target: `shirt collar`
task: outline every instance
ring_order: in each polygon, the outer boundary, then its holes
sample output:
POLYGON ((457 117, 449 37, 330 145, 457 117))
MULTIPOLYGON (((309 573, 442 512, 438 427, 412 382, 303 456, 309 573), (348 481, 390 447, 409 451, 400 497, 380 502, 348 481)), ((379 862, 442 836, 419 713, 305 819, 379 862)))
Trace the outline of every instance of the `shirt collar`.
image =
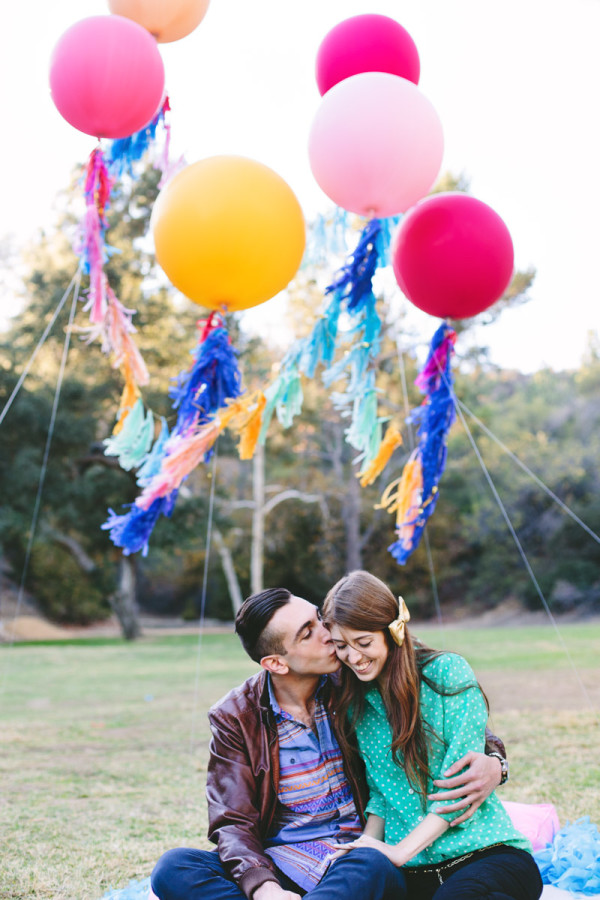
MULTIPOLYGON (((267 672, 267 677, 268 693, 270 705, 273 712, 276 716, 285 716, 286 714, 280 707, 276 699, 271 676, 267 672)), ((316 692, 314 697, 318 698, 328 680, 328 675, 322 675, 319 680, 316 692)))

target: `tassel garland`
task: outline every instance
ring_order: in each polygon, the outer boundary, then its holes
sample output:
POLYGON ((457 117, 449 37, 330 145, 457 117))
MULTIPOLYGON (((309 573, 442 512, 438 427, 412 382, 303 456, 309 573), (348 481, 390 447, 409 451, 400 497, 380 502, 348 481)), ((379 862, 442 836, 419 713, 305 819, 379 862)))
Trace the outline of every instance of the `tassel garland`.
POLYGON ((178 375, 170 391, 174 409, 178 410, 177 421, 170 435, 164 421, 153 449, 147 444, 145 455, 141 455, 141 435, 134 441, 135 426, 139 431, 146 423, 140 401, 141 412, 136 406, 126 419, 120 436, 107 441, 108 451, 140 466, 137 480, 143 490, 127 513, 120 515, 111 510, 109 519, 103 527, 110 532, 111 540, 127 554, 142 549, 145 554, 152 531, 160 515, 171 515, 180 486, 198 464, 209 458, 216 439, 225 426, 218 414, 221 409, 227 410, 227 401, 236 401, 241 393, 241 378, 236 355, 220 317, 213 313, 206 322, 199 323, 199 343, 192 352, 193 364, 189 370, 178 375), (127 425, 132 418, 131 433, 127 425))
POLYGON ((451 360, 456 334, 449 325, 443 322, 434 335, 425 366, 415 382, 426 395, 424 402, 407 420, 418 425, 418 445, 414 454, 408 462, 400 482, 397 497, 393 507, 402 518, 397 520, 397 539, 388 549, 399 564, 404 565, 419 543, 426 524, 435 509, 439 494, 439 485, 446 463, 448 433, 455 416, 452 386, 451 360))

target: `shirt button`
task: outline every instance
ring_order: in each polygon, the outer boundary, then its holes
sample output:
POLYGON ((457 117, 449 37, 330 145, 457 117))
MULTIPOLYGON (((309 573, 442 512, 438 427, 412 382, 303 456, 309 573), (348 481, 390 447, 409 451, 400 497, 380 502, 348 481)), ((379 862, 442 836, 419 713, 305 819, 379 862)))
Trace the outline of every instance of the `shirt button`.
POLYGON ((423 820, 423 816, 419 816, 418 819, 418 821, 422 821, 423 820))
POLYGON ((291 758, 290 761, 291 764, 294 764, 295 762, 295 758, 291 758))
POLYGON ((413 793, 414 795, 414 791, 411 787, 408 792, 408 793, 412 795, 413 793))

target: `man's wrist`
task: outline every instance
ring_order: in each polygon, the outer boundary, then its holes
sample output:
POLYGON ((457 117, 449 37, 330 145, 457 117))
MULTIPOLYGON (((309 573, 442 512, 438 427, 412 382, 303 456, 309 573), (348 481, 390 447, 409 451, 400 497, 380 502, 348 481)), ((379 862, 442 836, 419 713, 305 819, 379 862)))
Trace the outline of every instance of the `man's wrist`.
POLYGON ((509 777, 509 765, 507 760, 498 752, 492 752, 488 754, 488 755, 499 760, 500 764, 501 774, 499 785, 500 786, 504 785, 507 781, 509 777))

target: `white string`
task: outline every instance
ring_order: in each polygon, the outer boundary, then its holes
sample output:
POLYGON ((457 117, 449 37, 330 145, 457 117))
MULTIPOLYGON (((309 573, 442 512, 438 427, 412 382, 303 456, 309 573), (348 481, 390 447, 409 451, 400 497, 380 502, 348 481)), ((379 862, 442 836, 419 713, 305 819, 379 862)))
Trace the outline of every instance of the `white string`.
MULTIPOLYGON (((423 530, 423 534, 429 570, 433 597, 439 626, 443 629, 444 625, 438 588, 430 542, 426 525, 423 530)), ((408 398, 407 382, 404 355, 401 349, 399 339, 397 339, 396 344, 400 371, 405 413, 405 420, 408 420, 410 415, 410 408, 408 398)), ((416 444, 414 432, 411 422, 406 421, 411 452, 414 450, 416 444)))
MULTIPOLYGON (((70 338, 78 300, 81 282, 81 271, 79 268, 74 278, 75 286, 65 338, 48 431, 32 518, 29 532, 29 536, 14 615, 12 621, 15 621, 19 614, 24 594, 24 588, 38 521, 43 489, 48 466, 48 460, 55 426, 59 402, 70 343, 70 338)), ((4 693, 8 669, 8 654, 4 670, 0 694, 4 693)), ((14 632, 11 628, 10 647, 14 642, 14 632)))
POLYGON ((0 416, 0 426, 4 419, 19 391, 39 351, 45 342, 54 324, 64 305, 73 286, 79 277, 78 285, 80 284, 81 274, 80 268, 78 268, 57 307, 51 319, 45 329, 39 341, 19 379, 0 416))
POLYGON ((190 756, 193 756, 194 742, 196 729, 199 695, 200 667, 201 658, 202 638, 206 604, 209 561, 211 544, 215 489, 217 468, 217 441, 214 446, 212 469, 210 475, 211 483, 207 524, 207 531, 200 611, 195 680, 193 705, 190 732, 190 756))
POLYGON ((600 545, 600 537, 575 514, 543 481, 504 444, 462 401, 456 398, 456 402, 473 420, 527 475, 568 515, 600 545))
POLYGON ((573 659, 556 622, 522 545, 501 498, 497 490, 464 416, 452 387, 448 382, 444 373, 440 369, 440 373, 450 394, 452 401, 494 497, 496 501, 530 578, 546 612, 561 646, 569 662, 584 696, 591 709, 595 712, 595 707, 581 678, 573 659))

